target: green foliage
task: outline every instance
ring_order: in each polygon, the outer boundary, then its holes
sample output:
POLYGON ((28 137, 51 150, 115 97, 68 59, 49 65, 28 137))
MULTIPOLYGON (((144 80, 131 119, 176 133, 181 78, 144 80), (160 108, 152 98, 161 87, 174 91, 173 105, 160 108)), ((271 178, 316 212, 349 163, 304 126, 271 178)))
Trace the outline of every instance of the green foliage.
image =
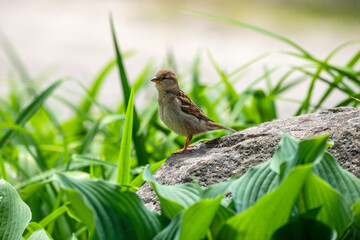
POLYGON ((15 189, 8 183, 4 180, 0 178, 0 238, 3 239, 20 239, 20 238, 31 218, 31 213, 30 209, 22 200, 19 196, 15 189))
MULTIPOLYGON (((124 62, 134 54, 130 51, 121 53, 112 18, 110 18, 112 38, 116 56, 101 68, 89 86, 84 86, 80 81, 61 79, 43 87, 41 79, 31 78, 15 50, 2 34, 0 43, 19 75, 19 79, 8 78, 9 93, 0 97, 0 173, 2 177, 0 187, 0 238, 12 239, 80 239, 288 239, 293 236, 311 239, 360 239, 360 182, 357 178, 342 168, 326 149, 328 136, 304 140, 296 140, 285 133, 274 155, 268 162, 255 166, 239 178, 204 188, 195 183, 170 186, 161 185, 152 178, 152 174, 159 168, 168 156, 184 144, 184 139, 174 134, 158 120, 156 98, 144 102, 145 108, 136 108, 134 103, 138 96, 147 92, 149 88, 155 90, 149 81, 159 67, 151 61, 140 70, 136 78, 130 79, 126 73, 124 62), (120 89, 123 99, 108 106, 99 99, 101 89, 108 77, 116 68, 119 72, 120 89), (147 209, 135 192, 146 180, 152 185, 160 201, 161 215, 147 209), (64 110, 70 110, 69 117, 58 113, 64 110), (233 199, 224 198, 230 190, 233 199), (68 98, 64 93, 71 94, 77 101, 68 98), (62 104, 60 111, 53 101, 62 104)), ((360 41, 348 42, 336 48, 322 61, 292 40, 261 28, 229 19, 196 12, 191 13, 249 29, 279 40, 291 47, 294 51, 265 53, 255 57, 229 72, 225 71, 208 51, 207 56, 217 73, 217 81, 211 87, 202 80, 201 64, 204 58, 202 52, 197 53, 190 72, 178 73, 180 84, 193 100, 215 121, 238 130, 278 118, 278 101, 285 101, 294 103, 295 115, 320 109, 335 91, 345 94, 335 106, 358 106, 360 97, 359 86, 360 75, 356 67, 360 58, 360 51, 354 52, 343 65, 335 65, 329 62, 344 49, 360 41), (248 79, 241 92, 236 87, 249 69, 275 53, 302 59, 306 64, 296 66, 282 65, 267 68, 253 79, 248 79), (308 84, 308 91, 302 100, 284 98, 283 94, 297 88, 301 84, 308 84), (325 84, 325 90, 316 102, 313 97, 318 81, 325 84), (191 88, 184 80, 189 74, 191 81, 191 88)), ((207 138, 215 138, 224 135, 225 131, 214 131, 195 137, 194 142, 207 138)), ((167 65, 176 71, 177 65, 173 53, 169 51, 166 59, 167 65)))
POLYGON ((134 91, 131 91, 128 106, 126 110, 126 116, 124 125, 123 134, 120 147, 119 162, 118 166, 117 179, 116 181, 118 184, 127 185, 129 184, 130 174, 131 148, 131 145, 133 125, 133 113, 134 115, 133 101, 134 91))

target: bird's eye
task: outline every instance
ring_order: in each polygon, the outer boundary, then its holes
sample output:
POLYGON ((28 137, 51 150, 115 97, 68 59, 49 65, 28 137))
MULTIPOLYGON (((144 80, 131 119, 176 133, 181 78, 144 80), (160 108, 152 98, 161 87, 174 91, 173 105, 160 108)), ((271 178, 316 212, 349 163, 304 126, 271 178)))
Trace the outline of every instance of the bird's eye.
POLYGON ((164 76, 163 75, 161 79, 164 80, 167 78, 164 76))

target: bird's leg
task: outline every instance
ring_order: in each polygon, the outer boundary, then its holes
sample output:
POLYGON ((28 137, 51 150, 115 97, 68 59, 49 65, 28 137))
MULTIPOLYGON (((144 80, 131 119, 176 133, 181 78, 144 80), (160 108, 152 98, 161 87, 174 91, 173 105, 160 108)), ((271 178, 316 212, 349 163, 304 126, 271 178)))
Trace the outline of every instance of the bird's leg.
POLYGON ((184 148, 174 153, 177 153, 175 154, 183 153, 187 151, 192 151, 186 148, 189 148, 187 147, 191 148, 196 146, 189 146, 189 144, 192 138, 192 136, 188 137, 187 137, 184 147, 184 148))

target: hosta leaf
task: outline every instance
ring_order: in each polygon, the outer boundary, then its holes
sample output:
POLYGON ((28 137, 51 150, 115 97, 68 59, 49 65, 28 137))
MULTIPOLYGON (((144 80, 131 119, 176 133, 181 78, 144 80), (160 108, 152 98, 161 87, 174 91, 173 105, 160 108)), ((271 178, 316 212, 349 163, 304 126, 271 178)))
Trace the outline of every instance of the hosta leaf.
POLYGON ((330 227, 325 224, 321 222, 311 218, 307 218, 300 215, 276 231, 272 237, 272 240, 289 240, 287 239, 296 240, 304 240, 302 239, 311 240, 335 240, 337 235, 336 231, 330 227))
POLYGON ((181 231, 180 238, 178 238, 182 240, 193 239, 195 240, 204 238, 211 224, 220 204, 221 200, 224 196, 220 196, 215 199, 208 199, 202 200, 194 204, 185 210, 182 221, 181 231))
POLYGON ((0 239, 20 239, 20 238, 31 218, 31 213, 30 209, 21 199, 17 192, 9 183, 2 179, 0 179, 0 239))
POLYGON ((170 186, 162 185, 156 182, 152 176, 150 172, 149 166, 147 166, 143 172, 143 176, 144 180, 149 182, 153 187, 160 201, 161 208, 164 214, 171 219, 175 217, 177 214, 194 203, 200 200, 200 194, 198 186, 194 184, 182 184, 170 186))
POLYGON ((323 136, 312 139, 304 140, 300 141, 291 137, 287 134, 285 134, 274 154, 271 160, 262 164, 253 167, 245 174, 234 182, 231 187, 231 191, 233 194, 235 211, 239 213, 247 209, 260 199, 261 197, 270 192, 278 185, 280 175, 286 176, 288 171, 298 164, 302 164, 310 162, 314 162, 315 165, 312 170, 316 175, 323 179, 328 183, 336 190, 345 196, 352 204, 360 199, 360 180, 350 173, 343 169, 331 155, 325 151, 327 136, 323 136))
POLYGON ((301 141, 293 138, 285 132, 283 132, 284 137, 280 142, 271 160, 270 168, 279 175, 279 182, 296 166, 301 164, 314 163, 318 163, 323 155, 325 151, 327 144, 328 135, 320 136, 315 138, 303 140, 301 141))
POLYGON ((275 187, 277 177, 276 173, 271 170, 269 166, 271 162, 265 162, 265 163, 255 166, 251 168, 241 177, 234 182, 230 188, 233 195, 235 211, 238 213, 243 212, 257 202, 261 197, 270 192, 274 185, 275 187))
POLYGON ((340 237, 346 229, 352 222, 353 218, 350 208, 349 202, 332 188, 324 181, 315 175, 316 174, 311 173, 307 179, 299 198, 297 206, 300 212, 305 212, 311 209, 320 208, 320 210, 316 218, 318 220, 324 223, 330 227, 336 230, 340 237))
POLYGON ((336 160, 330 153, 326 152, 323 157, 321 162, 314 167, 313 171, 317 176, 321 178, 329 184, 336 190, 339 192, 349 200, 351 204, 353 204, 360 200, 360 180, 355 176, 351 173, 342 168, 336 160))
MULTIPOLYGON (((100 180, 78 179, 62 174, 55 174, 54 179, 60 183, 61 188, 66 189, 72 189, 77 191, 82 198, 87 207, 91 210, 94 217, 95 227, 95 235, 100 239, 151 239, 160 231, 162 227, 157 214, 147 209, 137 195, 132 192, 120 192, 120 186, 100 180)), ((71 204, 79 209, 83 208, 83 205, 77 206, 75 201, 71 202, 71 204)))
POLYGON ((292 209, 303 185, 308 177, 313 165, 309 164, 300 166, 293 169, 276 190, 264 196, 255 204, 250 208, 243 212, 228 219, 225 224, 219 232, 218 239, 269 239, 276 230, 287 222, 290 216, 292 209))

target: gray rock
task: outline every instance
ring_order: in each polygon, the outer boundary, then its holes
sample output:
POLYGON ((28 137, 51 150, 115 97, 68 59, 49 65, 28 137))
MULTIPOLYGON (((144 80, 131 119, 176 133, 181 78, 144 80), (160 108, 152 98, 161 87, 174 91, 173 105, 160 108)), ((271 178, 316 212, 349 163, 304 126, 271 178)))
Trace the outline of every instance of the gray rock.
MULTIPOLYGON (((337 159, 341 166, 360 179, 360 110, 355 108, 345 107, 320 111, 316 113, 303 115, 296 117, 264 123, 227 136, 222 137, 203 143, 198 144, 195 150, 181 154, 172 154, 157 172, 153 176, 156 181, 165 185, 171 185, 190 182, 195 178, 201 186, 206 186, 225 181, 235 174, 243 175, 250 167, 266 161, 271 158, 282 136, 280 128, 284 130, 293 137, 300 139, 310 138, 326 134, 330 134, 330 139, 334 142, 333 146, 329 148, 329 152, 337 159)), ((152 210, 159 210, 158 200, 150 184, 146 183, 137 192, 144 202, 147 207, 152 210)))

